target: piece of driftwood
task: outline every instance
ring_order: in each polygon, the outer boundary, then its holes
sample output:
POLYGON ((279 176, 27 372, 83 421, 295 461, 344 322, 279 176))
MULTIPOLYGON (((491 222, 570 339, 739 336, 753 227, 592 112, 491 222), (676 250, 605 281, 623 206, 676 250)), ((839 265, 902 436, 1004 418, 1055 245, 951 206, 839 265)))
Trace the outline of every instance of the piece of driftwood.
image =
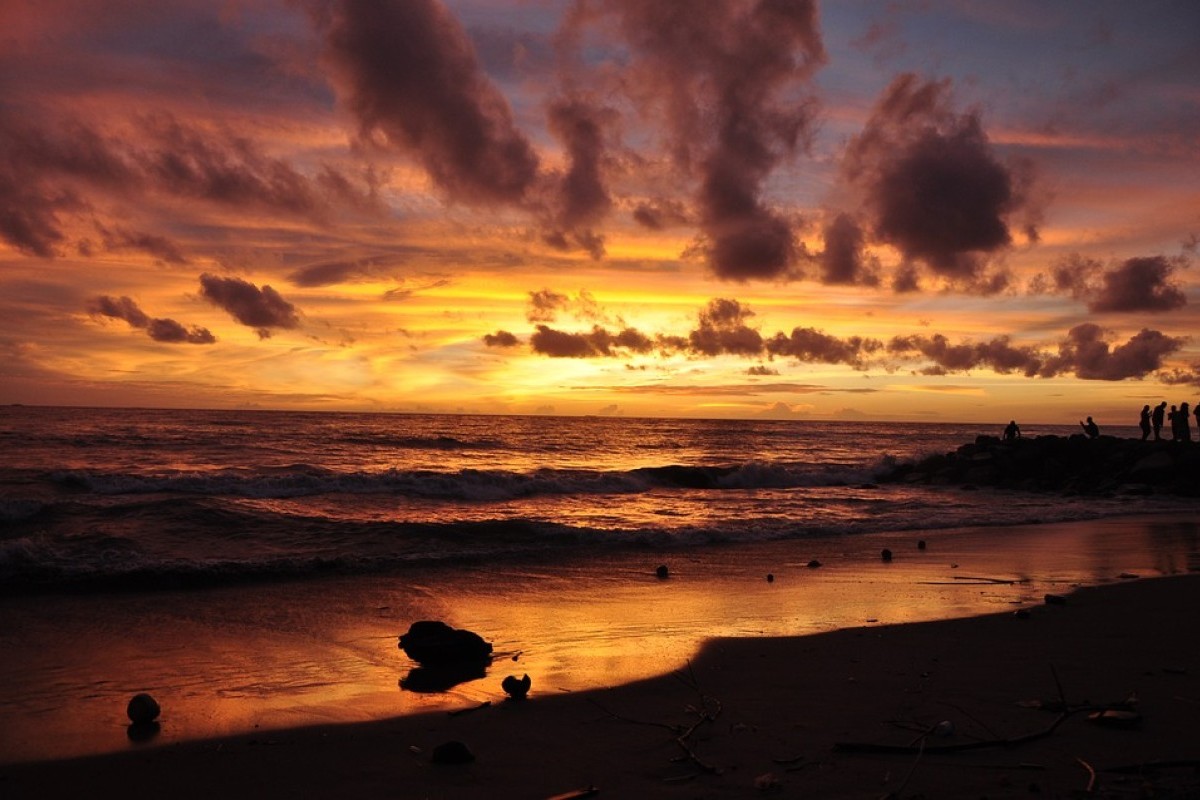
POLYGON ((616 713, 605 707, 593 698, 589 698, 590 702, 610 717, 628 723, 664 728, 676 734, 675 741, 684 752, 686 759, 698 768, 708 773, 717 774, 721 773, 721 769, 701 759, 691 745, 689 740, 702 725, 714 722, 721 712, 722 707, 719 701, 704 694, 696 680, 689 660, 687 676, 679 672, 674 673, 674 677, 696 692, 700 697, 699 707, 690 708, 698 717, 692 724, 686 726, 674 724, 634 719, 616 713))
POLYGON ((1014 737, 958 743, 936 744, 928 744, 923 736, 917 744, 902 745, 862 742, 835 742, 834 747, 836 751, 852 753, 895 753, 912 754, 921 752, 928 753, 953 753, 997 747, 1014 747, 1052 735, 1055 730, 1074 712, 1068 711, 1060 714, 1050 725, 1043 729, 1014 737))
POLYGON ((1094 792, 1096 780, 1096 771, 1088 762, 1081 758, 1076 757, 1076 761, 1087 771, 1089 778, 1085 789, 1085 793, 1090 794, 1094 792))

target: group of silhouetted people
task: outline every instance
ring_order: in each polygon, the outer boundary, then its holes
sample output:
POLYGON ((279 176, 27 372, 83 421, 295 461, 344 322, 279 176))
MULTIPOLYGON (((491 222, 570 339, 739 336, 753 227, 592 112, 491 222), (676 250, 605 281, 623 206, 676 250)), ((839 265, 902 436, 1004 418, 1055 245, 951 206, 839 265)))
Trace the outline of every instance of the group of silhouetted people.
MULTIPOLYGON (((1142 433, 1142 441, 1148 440, 1152 434, 1154 442, 1164 440, 1162 433, 1164 426, 1169 426, 1170 440, 1178 442, 1191 442, 1191 414, 1196 417, 1197 429, 1200 433, 1200 403, 1192 410, 1187 402, 1168 408, 1168 403, 1164 401, 1156 406, 1144 405, 1140 413, 1139 427, 1142 433)), ((1088 438, 1093 439, 1100 437, 1100 429, 1092 417, 1088 416, 1085 421, 1078 422, 1088 438)), ((1008 423, 1003 432, 1003 440, 1013 440, 1021 437, 1021 431, 1014 419, 1008 423)))
POLYGON ((1168 403, 1164 401, 1152 409, 1149 405, 1145 405, 1140 414, 1139 426, 1142 432, 1142 441, 1147 440, 1152 433, 1154 441, 1159 441, 1163 438, 1161 434, 1164 424, 1169 425, 1171 441, 1191 441, 1190 414, 1194 413, 1197 418, 1197 426, 1200 430, 1200 403, 1193 412, 1189 412, 1189 403, 1184 402, 1167 410, 1168 403))

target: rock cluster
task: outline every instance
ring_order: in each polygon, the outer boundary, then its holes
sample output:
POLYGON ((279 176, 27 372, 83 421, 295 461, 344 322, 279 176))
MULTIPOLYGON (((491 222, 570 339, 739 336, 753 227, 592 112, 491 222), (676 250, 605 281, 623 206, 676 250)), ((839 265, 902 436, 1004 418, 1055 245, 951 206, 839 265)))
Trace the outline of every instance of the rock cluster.
POLYGON ((882 478, 883 482, 966 486, 982 486, 1070 494, 1166 494, 1200 498, 1200 448, 1193 443, 1143 441, 1106 436, 1090 439, 1082 435, 1066 437, 1048 435, 1006 441, 994 436, 978 436, 974 443, 964 444, 953 452, 927 457, 914 463, 900 463, 882 478))

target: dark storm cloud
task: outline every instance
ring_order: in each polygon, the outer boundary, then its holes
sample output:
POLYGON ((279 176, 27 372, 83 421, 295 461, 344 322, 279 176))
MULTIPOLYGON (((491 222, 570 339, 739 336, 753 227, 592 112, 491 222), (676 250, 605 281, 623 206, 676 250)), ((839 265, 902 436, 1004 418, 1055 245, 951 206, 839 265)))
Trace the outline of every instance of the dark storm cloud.
POLYGON ((1186 305, 1187 298, 1180 286, 1172 280, 1178 268, 1187 263, 1183 260, 1158 256, 1129 258, 1106 272, 1099 261, 1072 254, 1054 265, 1048 273, 1036 276, 1030 283, 1030 292, 1066 295, 1078 300, 1086 300, 1091 312, 1128 312, 1169 311, 1186 305))
MULTIPOLYGON (((671 150, 677 164, 698 179, 697 204, 709 265, 719 278, 734 280, 788 278, 799 250, 789 220, 763 202, 763 186, 774 169, 808 139, 814 114, 811 102, 796 96, 796 90, 824 59, 814 2, 748 1, 705 4, 702 9, 670 0, 605 0, 579 6, 614 21, 620 37, 635 57, 632 92, 644 98, 643 109, 666 114, 671 150)), ((655 222, 653 216, 643 213, 643 224, 655 222)))
POLYGON ((131 249, 145 252, 156 257, 164 262, 175 264, 185 264, 189 262, 178 246, 168 238, 143 232, 128 230, 120 227, 110 228, 98 223, 97 228, 101 236, 104 248, 109 251, 118 251, 131 249))
POLYGON ((1019 371, 1028 377, 1038 376, 1047 358, 1034 347, 1012 345, 1009 337, 1001 336, 985 342, 952 344, 943 334, 928 335, 898 336, 889 341, 887 348, 888 354, 905 356, 918 355, 933 362, 933 371, 926 370, 928 374, 942 374, 950 372, 963 372, 981 368, 989 368, 1001 375, 1019 371))
POLYGON ((484 343, 489 347, 508 348, 519 346, 521 343, 518 337, 510 332, 502 330, 498 330, 495 334, 486 334, 483 338, 484 343))
POLYGON ((757 356, 763 352, 763 340, 760 332, 745 323, 755 314, 735 299, 715 298, 698 314, 698 326, 688 335, 688 348, 695 353, 705 355, 727 354, 749 356, 757 356))
POLYGON ((269 338, 271 328, 293 329, 299 326, 300 322, 295 306, 282 298, 272 287, 264 285, 261 289, 249 282, 233 277, 226 278, 206 273, 200 276, 201 296, 231 314, 238 322, 256 329, 261 338, 269 338))
POLYGON ((1172 386, 1185 385, 1200 387, 1200 363, 1194 363, 1187 369, 1176 369, 1160 372, 1155 375, 1156 380, 1166 385, 1172 386))
POLYGON ((133 328, 144 329, 149 337, 157 341, 167 343, 212 344, 217 340, 208 329, 195 326, 187 328, 175 320, 166 318, 151 318, 140 309, 134 300, 126 296, 115 298, 106 295, 94 297, 89 301, 88 310, 90 314, 124 320, 133 328))
POLYGON ((1028 164, 1003 164, 995 154, 976 113, 956 114, 949 105, 949 82, 923 82, 911 73, 896 77, 877 103, 864 130, 848 146, 842 169, 848 181, 862 192, 875 240, 895 246, 906 259, 923 263, 940 276, 965 285, 978 283, 989 257, 1008 248, 1012 244, 1011 221, 1021 217, 1027 235, 1036 239, 1037 211, 1027 197, 1031 179, 1028 164))
MULTIPOLYGON (((691 357, 730 355, 748 358, 789 358, 802 363, 843 364, 862 371, 877 366, 891 370, 908 363, 921 375, 943 375, 986 369, 998 374, 1020 373, 1029 378, 1071 375, 1084 380, 1109 380, 1140 379, 1161 370, 1163 358, 1181 349, 1184 340, 1145 328, 1122 344, 1105 341, 1103 329, 1090 323, 1074 326, 1057 345, 1057 353, 1031 345, 1015 345, 1007 335, 980 342, 962 341, 955 343, 942 334, 896 336, 887 342, 861 336, 839 337, 811 327, 794 327, 790 334, 779 332, 767 338, 746 323, 755 314, 735 299, 715 298, 699 312, 697 327, 686 336, 657 333, 653 338, 629 327, 615 334, 596 324, 589 332, 570 333, 539 325, 529 341, 533 352, 551 356, 580 358, 621 357, 633 354, 684 355, 691 357)), ((489 346, 514 346, 519 341, 498 335, 484 338, 489 346)), ((773 375, 776 371, 761 364, 747 370, 750 375, 773 375)), ((1176 371, 1177 383, 1188 382, 1190 373, 1176 371)))
POLYGON ((187 328, 173 319, 156 318, 149 321, 147 328, 147 334, 153 339, 160 342, 175 343, 210 344, 217 340, 208 329, 197 327, 187 328))
POLYGON ((1067 338, 1059 345, 1059 356, 1049 360, 1042 373, 1048 375, 1072 372, 1080 379, 1114 381, 1130 378, 1141 378, 1162 368, 1162 358, 1181 349, 1184 339, 1168 336, 1156 330, 1143 329, 1123 344, 1113 346, 1103 340, 1103 329, 1092 323, 1085 323, 1070 329, 1067 338))
POLYGON ((89 313, 124 320, 131 326, 137 328, 145 328, 148 324, 150 319, 131 298, 124 296, 117 298, 105 295, 93 298, 89 303, 89 313))
MULTIPOLYGON (((265 155, 253 141, 228 132, 197 128, 164 113, 139 118, 136 132, 103 129, 77 120, 28 110, 20 117, 11 110, 0 109, 0 236, 23 252, 47 258, 57 255, 67 239, 65 217, 92 209, 93 193, 107 193, 107 199, 144 198, 148 193, 199 199, 216 204, 319 218, 338 206, 360 207, 372 204, 365 189, 354 203, 349 200, 357 191, 354 182, 327 167, 312 180, 283 160, 265 155)), ((111 249, 141 249, 169 262, 186 262, 179 248, 161 235, 111 227, 105 245, 111 249)))
POLYGON ((924 371, 929 374, 942 374, 988 368, 999 374, 1019 372, 1029 377, 1050 377, 1073 374, 1079 379, 1112 381, 1143 377, 1162 368, 1162 358, 1182 348, 1183 340, 1152 330, 1143 329, 1123 344, 1114 345, 1103 340, 1104 330, 1091 322, 1070 328, 1065 339, 1059 342, 1057 354, 1051 354, 1029 346, 1014 346, 1007 337, 997 337, 987 342, 951 344, 944 335, 894 337, 886 348, 891 355, 911 357, 918 355, 932 362, 933 367, 924 371))
POLYGON ((549 289, 544 289, 529 292, 529 299, 525 318, 531 323, 542 322, 554 322, 558 312, 567 308, 571 300, 567 295, 555 292, 549 289))
POLYGON ((300 287, 320 287, 362 280, 369 280, 385 277, 390 277, 395 265, 400 259, 395 256, 376 256, 312 264, 298 269, 288 275, 288 280, 293 284, 300 287))
POLYGON ((1061 259, 1050 268, 1049 272, 1035 276, 1030 286, 1030 291, 1035 294, 1055 294, 1066 295, 1076 299, 1083 299, 1093 292, 1095 279, 1104 266, 1099 261, 1076 254, 1071 254, 1061 259))
POLYGON ((612 206, 612 200, 603 176, 604 140, 604 127, 614 118, 614 112, 596 106, 582 97, 574 97, 553 102, 548 109, 549 129, 565 148, 569 163, 567 170, 557 181, 555 196, 554 223, 569 231, 582 229, 581 243, 592 245, 588 248, 596 258, 603 254, 603 244, 589 228, 602 220, 612 206))
POLYGON ((1162 256, 1151 257, 1138 257, 1127 259, 1118 267, 1104 274, 1097 294, 1089 303, 1089 310, 1096 312, 1168 311, 1184 306, 1188 300, 1179 286, 1170 282, 1178 264, 1162 256))
POLYGON ((691 223, 685 204, 679 201, 667 199, 656 199, 639 203, 632 213, 633 219, 642 226, 652 230, 661 230, 672 227, 691 223))
POLYGON ((585 358, 592 357, 611 357, 630 354, 644 354, 652 352, 655 346, 651 339, 632 327, 613 333, 598 325, 586 333, 572 333, 555 330, 545 325, 536 325, 536 332, 529 338, 533 352, 553 357, 585 358))
POLYGON ((334 70, 337 87, 365 139, 389 144, 416 157, 436 184, 453 199, 473 203, 512 203, 521 200, 536 177, 538 161, 532 146, 515 125, 508 102, 483 71, 473 45, 459 22, 437 0, 341 0, 321 3, 316 14, 324 34, 329 61, 334 70))
POLYGON ((866 241, 865 236, 858 222, 850 214, 838 213, 830 220, 824 230, 824 249, 817 258, 820 268, 820 280, 826 284, 852 284, 877 285, 879 278, 864 249, 866 241))
MULTIPOLYGON (((65 240, 59 213, 81 210, 86 204, 69 188, 46 185, 23 169, 0 163, 0 237, 23 253, 46 258, 56 256, 56 248, 65 240)), ((3 150, 3 138, 0 134, 0 150, 3 150)))
POLYGON ((795 327, 789 336, 779 332, 766 341, 766 349, 771 355, 794 358, 802 362, 812 363, 845 364, 858 369, 865 369, 866 358, 883 349, 883 343, 876 339, 855 336, 844 339, 829 335, 815 329, 795 327))

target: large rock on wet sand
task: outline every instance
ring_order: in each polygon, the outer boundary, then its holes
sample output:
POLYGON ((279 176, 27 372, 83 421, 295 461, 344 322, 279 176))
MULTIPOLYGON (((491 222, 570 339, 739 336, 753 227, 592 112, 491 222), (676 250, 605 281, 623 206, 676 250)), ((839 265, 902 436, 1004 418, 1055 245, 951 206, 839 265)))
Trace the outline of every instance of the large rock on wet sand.
POLYGON ((455 629, 442 621, 427 621, 412 622, 408 631, 399 638, 399 647, 412 659, 424 665, 433 666, 443 666, 490 660, 493 648, 491 644, 475 633, 464 629, 455 629))

